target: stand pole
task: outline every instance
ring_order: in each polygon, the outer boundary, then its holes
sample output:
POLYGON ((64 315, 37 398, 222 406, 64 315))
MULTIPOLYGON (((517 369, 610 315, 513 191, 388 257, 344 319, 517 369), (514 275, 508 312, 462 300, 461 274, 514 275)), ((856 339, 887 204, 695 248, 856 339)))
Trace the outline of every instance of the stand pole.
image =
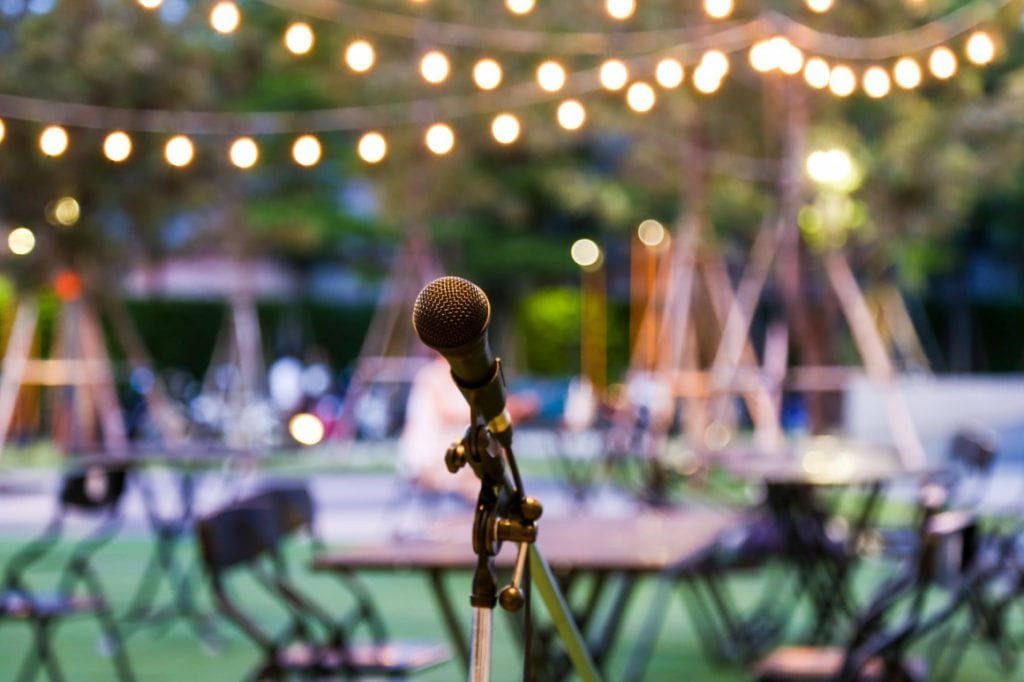
POLYGON ((472 645, 470 663, 470 682, 489 682, 491 654, 493 608, 479 607, 474 607, 473 616, 472 645))
POLYGON ((582 636, 547 563, 536 545, 530 544, 529 555, 532 581, 544 602, 558 635, 568 654, 575 670, 584 682, 599 682, 601 677, 590 655, 582 636))

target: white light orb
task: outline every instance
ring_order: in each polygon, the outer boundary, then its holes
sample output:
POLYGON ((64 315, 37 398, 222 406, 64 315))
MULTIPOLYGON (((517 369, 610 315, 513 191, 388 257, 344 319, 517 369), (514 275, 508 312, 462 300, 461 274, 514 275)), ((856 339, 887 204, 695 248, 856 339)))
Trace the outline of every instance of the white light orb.
POLYGON ((834 3, 834 0, 806 0, 806 5, 812 12, 819 13, 823 13, 829 11, 832 7, 834 3))
POLYGON ((36 239, 34 233, 27 227, 22 226, 14 229, 8 234, 7 242, 8 248, 12 254, 20 256, 27 255, 33 251, 36 244, 36 239))
POLYGON ((66 131, 63 127, 56 125, 51 125, 44 129, 39 138, 39 146, 44 155, 52 157, 60 156, 66 151, 69 144, 69 139, 66 131))
POLYGON ((605 4, 605 8, 609 16, 616 20, 623 21, 629 19, 634 14, 636 7, 635 0, 606 0, 605 4))
POLYGON ((368 132, 361 137, 358 143, 357 150, 358 154, 362 160, 368 163, 375 164, 381 161, 386 157, 387 151, 387 143, 385 138, 379 132, 368 132))
POLYGON ((570 99, 562 102, 557 109, 557 120, 560 126, 565 130, 574 131, 580 129, 584 124, 586 120, 586 111, 583 105, 577 100, 570 99))
POLYGON ((350 43, 345 50, 344 57, 345 62, 349 69, 357 73, 364 73, 370 70, 374 66, 376 58, 375 51, 372 45, 367 40, 361 39, 357 39, 350 43))
POLYGON ((506 0, 505 5, 509 12, 516 15, 525 15, 530 13, 535 7, 535 0, 506 0))
POLYGON ((421 58, 420 65, 420 73, 423 79, 429 83, 437 85, 444 82, 448 77, 450 73, 450 63, 447 57, 444 53, 435 50, 427 53, 421 58))
POLYGON ((483 90, 492 90, 496 88, 501 84, 503 77, 503 71, 501 65, 495 60, 491 58, 484 58, 476 62, 473 69, 473 80, 477 87, 483 90))
POLYGON ((870 66, 864 73, 862 79, 862 86, 864 91, 869 97, 877 99, 886 96, 891 90, 891 79, 888 72, 883 68, 879 66, 870 66))
POLYGON ((442 123, 438 123, 430 126, 426 132, 425 137, 425 143, 428 150, 437 155, 445 155, 453 150, 455 143, 455 134, 451 127, 442 123))
POLYGON ((315 37, 312 29, 310 25, 304 22, 294 22, 286 30, 284 36, 284 44, 287 50, 293 54, 300 56, 308 54, 313 48, 315 41, 315 37))
POLYGON ((230 146, 229 151, 229 158, 232 164, 241 169, 248 169, 253 167, 259 159, 259 150, 255 141, 250 137, 241 137, 234 140, 230 146))
POLYGON ((841 187, 848 186, 854 176, 854 168, 852 159, 847 151, 839 148, 834 148, 826 150, 817 150, 810 153, 806 160, 805 166, 809 177, 818 184, 841 187))
POLYGON ((850 95, 855 91, 857 81, 855 73, 849 66, 843 65, 837 65, 831 69, 828 87, 831 92, 838 97, 846 97, 850 95))
POLYGON ((2 142, 5 136, 6 130, 6 128, 3 119, 0 119, 0 142, 2 142))
POLYGON ((163 4, 163 0, 137 0, 138 4, 143 8, 151 11, 159 8, 163 4))
POLYGON ((637 229, 637 235, 640 242, 646 246, 651 247, 657 247, 663 244, 667 236, 667 231, 663 225, 658 221, 653 219, 648 219, 641 222, 637 229))
POLYGON ((570 251, 570 256, 574 263, 583 268, 590 268, 598 265, 601 259, 601 251, 597 243, 588 238, 584 238, 575 241, 572 245, 570 251))
POLYGON ((81 214, 81 210, 80 205, 74 197, 66 196, 57 200, 53 206, 53 218, 59 225, 67 227, 71 226, 78 222, 81 214))
POLYGON ((111 161, 117 163, 125 161, 131 154, 133 146, 132 141, 129 135, 122 131, 113 131, 106 136, 103 143, 103 152, 106 158, 111 161))
POLYGON ((239 27, 241 20, 241 14, 237 5, 231 0, 221 0, 211 8, 209 16, 209 21, 212 28, 217 32, 224 35, 232 33, 239 27))
POLYGON ((970 35, 965 45, 965 49, 968 60, 974 64, 979 65, 986 65, 992 62, 995 56, 995 45, 993 40, 985 31, 976 31, 970 35))
POLYGON ((645 113, 650 111, 654 106, 656 102, 656 94, 654 90, 648 83, 641 81, 637 81, 630 85, 627 91, 626 96, 627 105, 634 111, 640 113, 645 113))
POLYGON ((304 167, 310 167, 317 164, 320 160, 322 155, 322 147, 318 139, 314 136, 310 134, 306 134, 297 138, 294 142, 292 148, 292 156, 294 161, 298 164, 304 167))
POLYGON ((622 89, 628 81, 629 77, 629 73, 628 68, 624 62, 618 59, 609 59, 601 64, 599 71, 599 80, 603 88, 612 91, 616 91, 622 89))
POLYGON ((897 61, 894 66, 893 73, 894 80, 898 86, 904 89, 912 89, 917 87, 922 82, 922 71, 919 65, 913 58, 907 57, 903 57, 897 61))
POLYGON ((562 88, 566 84, 567 76, 564 67, 559 63, 552 60, 548 60, 539 65, 536 74, 537 82, 542 89, 548 92, 556 92, 562 88))
POLYGON ((780 52, 778 62, 778 67, 781 72, 787 75, 795 75, 801 72, 803 68, 805 59, 802 51, 785 38, 781 38, 779 45, 780 52))
POLYGON ((655 79, 660 86, 666 89, 673 89, 678 87, 682 84, 684 77, 684 68, 681 62, 674 58, 664 58, 658 62, 655 71, 655 79))
POLYGON ((733 12, 734 6, 733 0, 703 0, 703 7, 704 11, 710 18, 717 19, 722 19, 726 18, 733 12))
POLYGON ((766 39, 757 42, 751 47, 748 55, 749 63, 754 70, 763 73, 771 71, 777 68, 779 64, 779 55, 776 49, 776 45, 773 39, 766 39))
POLYGON ((803 70, 805 82, 811 87, 817 89, 825 89, 829 84, 831 73, 831 69, 828 63, 824 59, 817 57, 813 57, 807 60, 803 70))
POLYGON ((194 157, 195 150, 192 142, 186 135, 177 135, 170 138, 165 145, 164 152, 165 159, 167 163, 174 167, 184 167, 191 163, 194 157))
POLYGON ((325 433, 325 428, 323 422, 315 415, 308 413, 298 413, 289 420, 288 429, 290 434, 295 441, 302 445, 309 446, 315 446, 323 440, 325 433))
POLYGON ((519 120, 513 115, 509 113, 503 113, 498 115, 492 120, 491 129, 492 135, 497 142, 504 145, 513 144, 518 138, 521 131, 521 126, 519 120))
POLYGON ((705 63, 700 63, 693 72, 692 81, 695 89, 702 94, 712 94, 720 88, 723 80, 723 76, 713 68, 708 67, 705 63))
POLYGON ((945 80, 950 78, 956 74, 958 66, 956 55, 947 47, 941 46, 936 48, 930 53, 928 63, 930 72, 937 78, 941 80, 945 80))
POLYGON ((712 72, 723 78, 728 74, 730 67, 730 63, 726 54, 720 50, 713 49, 708 51, 703 54, 700 63, 712 72))

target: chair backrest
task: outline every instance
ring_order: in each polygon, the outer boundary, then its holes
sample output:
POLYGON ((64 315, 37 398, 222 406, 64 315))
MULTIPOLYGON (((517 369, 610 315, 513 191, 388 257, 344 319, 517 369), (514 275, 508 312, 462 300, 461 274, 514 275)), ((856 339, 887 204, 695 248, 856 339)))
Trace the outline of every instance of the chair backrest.
POLYGON ((281 535, 275 513, 269 506, 249 503, 231 506, 198 521, 196 527, 201 556, 208 571, 215 577, 227 570, 276 551, 281 535))
POLYGON ((62 506, 85 512, 116 512, 127 486, 128 468, 125 464, 110 465, 102 464, 95 464, 71 471, 64 476, 59 497, 62 506))

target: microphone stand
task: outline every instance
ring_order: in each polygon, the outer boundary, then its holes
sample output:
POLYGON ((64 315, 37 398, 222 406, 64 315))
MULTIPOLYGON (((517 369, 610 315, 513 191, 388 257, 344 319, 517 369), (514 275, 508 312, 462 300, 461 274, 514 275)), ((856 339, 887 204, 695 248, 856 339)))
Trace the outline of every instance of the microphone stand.
MULTIPOLYGON (((521 587, 527 561, 530 565, 530 573, 576 672, 584 682, 598 682, 601 678, 548 564, 536 546, 537 522, 542 513, 542 504, 535 498, 526 496, 511 446, 511 431, 508 427, 495 434, 478 411, 475 395, 486 386, 475 389, 460 388, 471 406, 471 422, 464 438, 447 450, 445 457, 447 468, 453 473, 468 465, 480 480, 481 486, 476 505, 472 530, 472 544, 477 561, 473 576, 470 602, 473 608, 470 671, 470 682, 488 682, 490 678, 493 614, 495 604, 499 603, 506 611, 517 611, 525 602, 524 591, 521 587), (498 593, 495 560, 503 542, 514 542, 518 547, 512 582, 498 593)), ((490 381, 502 381, 500 366, 490 381)), ((524 666, 530 664, 524 655, 524 666)))

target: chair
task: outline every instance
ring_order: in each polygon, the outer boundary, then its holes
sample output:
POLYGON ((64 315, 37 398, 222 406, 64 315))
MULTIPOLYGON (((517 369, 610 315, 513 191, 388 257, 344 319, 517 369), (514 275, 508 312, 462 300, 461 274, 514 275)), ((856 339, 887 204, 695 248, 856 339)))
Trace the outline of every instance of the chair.
POLYGON ((345 623, 331 618, 325 609, 303 594, 291 580, 281 545, 288 525, 301 517, 303 508, 312 510, 301 493, 269 492, 233 505, 198 522, 197 529, 200 551, 218 609, 261 649, 264 658, 250 677, 254 679, 283 679, 290 676, 311 677, 338 676, 344 678, 372 675, 399 678, 430 668, 447 660, 447 651, 443 646, 423 643, 399 643, 378 638, 378 631, 370 641, 355 641, 345 623), (252 615, 244 610, 229 589, 230 575, 245 568, 271 598, 284 607, 288 614, 289 625, 276 636, 266 632, 252 615))
POLYGON ((97 464, 68 473, 62 481, 57 512, 42 534, 14 554, 5 566, 0 594, 0 619, 30 623, 33 630, 33 648, 25 654, 17 679, 26 680, 34 677, 42 664, 51 680, 62 680, 63 675, 51 642, 57 624, 65 619, 77 616, 95 617, 103 634, 105 648, 111 652, 117 677, 122 680, 134 679, 123 641, 98 575, 91 564, 91 557, 113 537, 120 525, 119 506, 127 483, 128 471, 123 465, 97 464), (40 591, 30 584, 29 577, 32 568, 60 544, 66 519, 73 515, 82 515, 97 519, 91 531, 73 545, 67 558, 62 564, 56 589, 40 591))

